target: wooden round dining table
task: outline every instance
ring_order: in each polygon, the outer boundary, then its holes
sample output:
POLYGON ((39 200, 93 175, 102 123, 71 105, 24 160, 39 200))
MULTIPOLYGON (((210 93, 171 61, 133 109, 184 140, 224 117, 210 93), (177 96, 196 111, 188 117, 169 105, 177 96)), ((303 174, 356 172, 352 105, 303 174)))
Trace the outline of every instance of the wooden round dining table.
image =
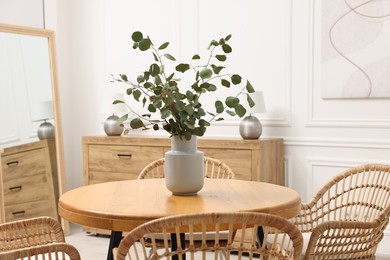
POLYGON ((150 179, 109 182, 79 187, 64 193, 59 200, 59 215, 70 222, 95 228, 107 229, 112 231, 109 253, 111 248, 119 243, 122 232, 129 231, 148 221, 167 216, 196 213, 225 212, 258 212, 274 214, 286 218, 290 218, 297 215, 300 209, 301 201, 299 194, 295 191, 287 187, 261 182, 227 179, 209 179, 205 178, 204 186, 196 195, 188 196, 175 196, 165 187, 165 179, 150 179))

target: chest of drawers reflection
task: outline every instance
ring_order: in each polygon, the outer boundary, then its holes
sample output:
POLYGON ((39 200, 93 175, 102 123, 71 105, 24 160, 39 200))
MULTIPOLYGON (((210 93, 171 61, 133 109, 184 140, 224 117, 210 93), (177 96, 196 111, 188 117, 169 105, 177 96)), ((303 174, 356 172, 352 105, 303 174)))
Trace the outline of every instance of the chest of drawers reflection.
POLYGON ((31 143, 5 148, 1 156, 3 197, 2 204, 3 202, 4 216, 6 222, 39 216, 49 216, 58 219, 57 210, 58 187, 55 185, 57 178, 52 176, 57 176, 56 172, 55 153, 55 147, 54 140, 47 139, 31 143))

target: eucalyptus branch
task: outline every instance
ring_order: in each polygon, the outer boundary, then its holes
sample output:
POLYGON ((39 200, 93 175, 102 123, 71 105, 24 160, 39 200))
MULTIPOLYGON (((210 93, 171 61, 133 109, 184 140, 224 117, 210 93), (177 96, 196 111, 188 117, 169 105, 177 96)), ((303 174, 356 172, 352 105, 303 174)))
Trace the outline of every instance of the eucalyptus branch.
MULTIPOLYGON (((225 68, 224 66, 213 64, 212 59, 214 58, 221 62, 226 60, 226 54, 230 53, 233 49, 227 43, 231 37, 230 35, 220 39, 219 41, 211 40, 209 47, 209 56, 205 65, 194 64, 194 60, 199 60, 200 56, 196 54, 192 58, 190 64, 184 63, 180 63, 175 67, 175 71, 183 73, 191 69, 196 74, 194 82, 186 92, 182 93, 178 85, 180 80, 173 76, 175 73, 166 73, 163 59, 166 58, 171 61, 175 61, 174 57, 167 53, 161 55, 158 53, 168 47, 169 42, 163 43, 160 47, 156 48, 149 37, 144 37, 141 32, 134 32, 131 37, 134 41, 133 48, 142 51, 150 50, 154 57, 154 62, 150 65, 149 70, 137 77, 138 85, 128 81, 126 75, 121 75, 122 80, 116 80, 119 82, 124 82, 130 85, 132 89, 128 89, 128 95, 133 95, 135 100, 144 104, 148 104, 147 110, 151 113, 160 112, 160 120, 152 120, 150 114, 140 114, 135 112, 130 106, 126 104, 130 111, 123 117, 124 121, 128 118, 129 114, 133 114, 137 117, 131 120, 130 125, 131 129, 142 128, 146 129, 153 124, 153 130, 159 130, 161 126, 166 131, 172 135, 177 135, 188 140, 193 136, 202 136, 205 132, 211 121, 216 120, 219 115, 225 112, 232 116, 237 115, 242 118, 245 114, 246 110, 240 103, 238 96, 243 94, 245 87, 249 93, 255 91, 247 80, 247 86, 242 88, 236 96, 228 96, 224 102, 217 100, 215 102, 216 113, 209 113, 213 117, 208 121, 204 119, 206 112, 203 108, 200 99, 206 92, 217 91, 217 85, 227 87, 240 84, 242 81, 241 75, 225 73, 220 75, 221 70, 225 68), (220 49, 225 53, 214 55, 216 48, 220 49), (210 82, 220 78, 219 84, 210 82), (141 94, 144 98, 140 100, 141 94), (234 112, 229 109, 234 109, 234 112)), ((253 105, 252 100, 248 99, 248 104, 253 105)))

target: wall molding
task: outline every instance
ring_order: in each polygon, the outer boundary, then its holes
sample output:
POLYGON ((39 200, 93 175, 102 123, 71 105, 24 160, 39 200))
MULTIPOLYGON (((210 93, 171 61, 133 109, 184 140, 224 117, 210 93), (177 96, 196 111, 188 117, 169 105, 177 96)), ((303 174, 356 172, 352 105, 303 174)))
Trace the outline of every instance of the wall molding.
POLYGON ((371 149, 390 149, 390 140, 382 139, 381 140, 375 139, 339 139, 333 138, 335 139, 329 138, 292 138, 284 137, 284 146, 295 146, 318 147, 325 147, 344 148, 348 148, 371 149))

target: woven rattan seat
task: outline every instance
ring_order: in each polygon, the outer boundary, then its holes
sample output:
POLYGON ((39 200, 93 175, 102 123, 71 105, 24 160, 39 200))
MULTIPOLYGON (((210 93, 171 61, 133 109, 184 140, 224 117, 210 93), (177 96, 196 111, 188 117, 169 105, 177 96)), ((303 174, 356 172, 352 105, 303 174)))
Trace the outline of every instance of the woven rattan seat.
POLYGON ((293 221, 304 235, 306 233, 311 233, 304 259, 375 259, 375 253, 378 245, 383 237, 383 233, 389 221, 390 211, 390 165, 368 164, 349 169, 336 176, 319 190, 309 203, 302 205, 301 212, 293 221))
POLYGON ((5 260, 10 259, 43 259, 41 260, 49 259, 66 260, 64 259, 79 260, 80 256, 76 248, 66 243, 61 225, 58 221, 50 217, 36 217, 38 218, 33 218, 0 224, 0 259, 5 260))
MULTIPOLYGON (((211 178, 232 179, 236 178, 233 171, 224 163, 219 160, 209 157, 204 156, 204 174, 205 178, 211 178)), ((152 162, 145 167, 139 174, 138 179, 155 178, 164 178, 164 167, 165 159, 161 158, 152 162)))
POLYGON ((187 259, 218 259, 219 256, 223 255, 230 259, 231 254, 235 254, 233 259, 247 259, 246 256, 252 256, 252 259, 299 259, 302 248, 302 235, 296 226, 286 219, 270 214, 242 212, 235 213, 212 213, 181 215, 166 217, 151 221, 139 226, 127 234, 122 240, 118 248, 114 248, 114 255, 116 260, 133 259, 171 259, 170 257, 176 255, 181 259, 182 254, 186 254, 187 259), (240 229, 244 232, 250 232, 252 239, 250 244, 244 244, 242 240, 233 242, 234 230, 240 229), (184 233, 189 239, 186 247, 178 240, 177 249, 173 249, 169 246, 171 234, 176 238, 180 238, 180 233, 184 233), (264 233, 264 241, 269 241, 268 236, 273 236, 272 243, 264 243, 259 247, 257 241, 257 233, 253 231, 262 226, 264 233), (164 240, 164 248, 156 247, 155 234, 163 234, 164 240), (228 234, 226 243, 219 243, 220 239, 219 234, 226 229, 228 234), (212 242, 206 243, 206 230, 216 230, 213 233, 212 242), (145 238, 151 238, 152 250, 151 256, 144 242, 145 238), (195 243, 194 236, 194 232, 202 234, 202 243, 195 243))

